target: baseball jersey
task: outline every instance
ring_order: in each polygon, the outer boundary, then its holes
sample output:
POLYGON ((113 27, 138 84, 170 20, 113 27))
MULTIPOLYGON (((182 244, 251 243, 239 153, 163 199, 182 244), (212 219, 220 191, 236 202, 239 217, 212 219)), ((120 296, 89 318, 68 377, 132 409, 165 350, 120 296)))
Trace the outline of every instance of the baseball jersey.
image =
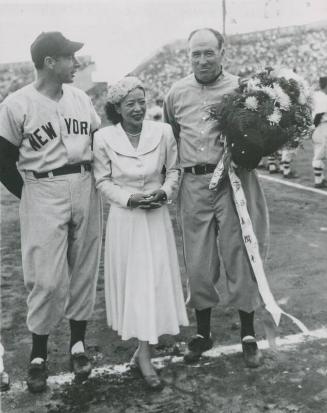
POLYGON ((220 132, 219 129, 219 123, 215 120, 210 120, 209 111, 211 105, 220 103, 224 95, 233 92, 238 86, 238 77, 223 71, 217 80, 211 84, 205 85, 197 82, 194 73, 178 81, 173 85, 166 98, 164 105, 164 118, 172 127, 176 138, 179 142, 179 147, 180 163, 182 167, 192 166, 197 164, 206 163, 216 164, 219 160, 223 152, 223 148, 219 143, 220 132))
POLYGON ((63 85, 63 95, 59 101, 55 101, 38 92, 32 83, 8 96, 0 105, 0 135, 19 148, 18 168, 22 171, 47 172, 65 165, 92 161, 93 157, 91 148, 92 132, 99 128, 101 122, 89 97, 81 90, 66 84, 63 85))
POLYGON ((321 123, 322 121, 326 122, 327 120, 327 94, 321 91, 318 91, 313 94, 313 116, 320 113, 324 113, 323 118, 321 119, 321 123))

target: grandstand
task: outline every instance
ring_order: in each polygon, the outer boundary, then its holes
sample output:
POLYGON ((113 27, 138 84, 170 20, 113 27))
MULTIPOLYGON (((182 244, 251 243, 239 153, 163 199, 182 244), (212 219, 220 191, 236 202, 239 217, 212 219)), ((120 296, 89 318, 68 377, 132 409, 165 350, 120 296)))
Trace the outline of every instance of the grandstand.
MULTIPOLYGON (((10 63, 0 64, 0 102, 9 94, 33 81, 35 76, 34 73, 34 66, 32 62, 19 62, 15 63, 10 63)), ((80 65, 76 78, 76 84, 84 90, 87 90, 93 86, 93 82, 90 82, 91 77, 91 73, 94 69, 94 63, 90 56, 82 56, 78 57, 80 65)))
MULTIPOLYGON (((248 76, 259 68, 267 66, 285 66, 294 69, 308 81, 312 86, 316 88, 319 76, 327 74, 327 53, 325 45, 327 44, 327 22, 321 22, 316 24, 279 28, 256 32, 228 36, 225 41, 228 44, 224 66, 229 72, 243 76, 248 76)), ((133 70, 130 74, 138 76, 143 80, 148 90, 150 106, 158 99, 162 99, 174 82, 188 74, 190 70, 186 46, 186 41, 179 40, 165 46, 133 70)), ((25 63, 0 64, 0 102, 9 94, 33 80, 34 76, 34 71, 32 63, 25 63)), ((105 102, 106 82, 95 83, 84 81, 85 90, 90 94, 100 115, 104 119, 103 107, 105 102)), ((81 61, 81 72, 91 73, 95 65, 89 56, 79 57, 81 61)))
MULTIPOLYGON (((315 89, 319 76, 327 74, 327 54, 325 45, 327 44, 327 22, 313 25, 297 26, 267 30, 263 31, 244 34, 232 35, 226 38, 227 47, 224 67, 231 73, 242 76, 248 76, 259 68, 267 66, 285 66, 295 70, 307 80, 315 89)), ((190 73, 190 66, 187 54, 186 41, 182 42, 179 41, 163 47, 155 56, 138 66, 131 74, 141 77, 148 90, 152 101, 165 95, 174 81, 190 73)))

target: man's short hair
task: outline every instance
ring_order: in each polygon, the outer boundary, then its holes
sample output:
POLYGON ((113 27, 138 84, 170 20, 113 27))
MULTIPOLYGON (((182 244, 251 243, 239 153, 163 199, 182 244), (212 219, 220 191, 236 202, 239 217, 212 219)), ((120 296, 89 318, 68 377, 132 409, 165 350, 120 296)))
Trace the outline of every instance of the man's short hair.
POLYGON ((218 31, 214 29, 210 28, 199 28, 201 29, 197 29, 191 32, 188 38, 188 42, 190 42, 190 41, 195 34, 200 31, 208 31, 212 33, 215 37, 217 40, 218 44, 218 48, 219 50, 222 49, 224 42, 225 41, 223 35, 218 31))
POLYGON ((320 77, 319 80, 319 85, 321 89, 325 89, 327 85, 327 76, 322 76, 324 77, 320 77))

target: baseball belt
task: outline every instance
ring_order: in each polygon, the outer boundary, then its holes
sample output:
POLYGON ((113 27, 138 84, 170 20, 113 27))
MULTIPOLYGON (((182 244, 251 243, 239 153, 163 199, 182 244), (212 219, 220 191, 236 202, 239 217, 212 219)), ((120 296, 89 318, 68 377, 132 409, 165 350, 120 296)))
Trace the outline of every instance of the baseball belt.
POLYGON ((216 167, 216 165, 214 164, 199 164, 197 165, 188 167, 184 167, 183 169, 185 173, 191 173, 195 175, 202 175, 206 174, 213 173, 216 167))
POLYGON ((36 179, 54 176, 65 175, 69 174, 80 173, 84 171, 91 171, 92 168, 90 163, 84 163, 82 164, 77 164, 65 165, 61 167, 55 169, 51 171, 39 173, 37 172, 33 172, 34 175, 36 179))

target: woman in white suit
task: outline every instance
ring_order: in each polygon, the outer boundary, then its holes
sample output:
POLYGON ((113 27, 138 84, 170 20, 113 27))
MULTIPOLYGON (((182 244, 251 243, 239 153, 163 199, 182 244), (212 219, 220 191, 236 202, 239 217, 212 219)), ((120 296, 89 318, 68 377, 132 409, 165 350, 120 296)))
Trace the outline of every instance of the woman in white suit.
POLYGON ((161 389, 161 383, 151 362, 149 344, 158 344, 158 337, 163 334, 178 334, 180 325, 189 325, 185 307, 174 235, 167 205, 167 200, 171 199, 178 187, 179 173, 177 166, 177 147, 171 128, 168 124, 144 120, 146 109, 145 90, 138 78, 126 77, 108 89, 107 116, 112 125, 99 130, 94 137, 94 171, 97 188, 101 191, 103 198, 111 204, 106 233, 105 250, 105 293, 108 324, 125 340, 134 337, 140 341, 131 363, 139 368, 148 386, 153 389, 161 389))

